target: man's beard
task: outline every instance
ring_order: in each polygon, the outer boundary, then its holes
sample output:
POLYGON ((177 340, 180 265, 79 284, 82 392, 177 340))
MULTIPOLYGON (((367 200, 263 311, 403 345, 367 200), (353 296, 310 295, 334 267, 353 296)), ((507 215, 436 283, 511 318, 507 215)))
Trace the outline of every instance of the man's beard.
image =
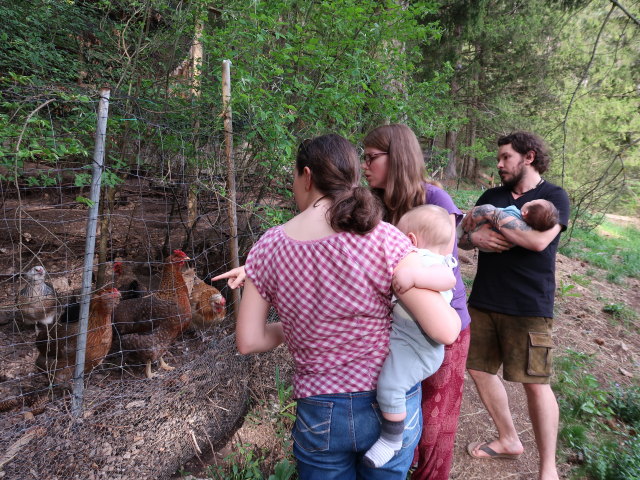
POLYGON ((518 170, 512 174, 506 179, 501 176, 502 182, 504 186, 512 190, 524 177, 524 169, 523 167, 524 161, 518 164, 518 170))

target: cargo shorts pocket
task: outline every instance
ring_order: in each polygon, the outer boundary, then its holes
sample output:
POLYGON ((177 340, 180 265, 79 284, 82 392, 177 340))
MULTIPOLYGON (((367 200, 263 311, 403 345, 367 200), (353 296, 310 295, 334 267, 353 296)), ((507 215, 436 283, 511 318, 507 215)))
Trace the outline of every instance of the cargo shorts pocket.
POLYGON ((553 342, 550 333, 529 332, 528 360, 527 367, 527 375, 534 376, 547 377, 551 375, 552 371, 552 358, 551 351, 553 347, 553 342))

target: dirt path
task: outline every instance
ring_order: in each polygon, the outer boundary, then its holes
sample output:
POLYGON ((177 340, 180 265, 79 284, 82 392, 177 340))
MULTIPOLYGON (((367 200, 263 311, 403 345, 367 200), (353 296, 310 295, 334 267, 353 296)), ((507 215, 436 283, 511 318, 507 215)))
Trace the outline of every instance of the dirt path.
MULTIPOLYGON (((592 373, 599 378, 604 387, 615 381, 624 385, 632 380, 622 373, 620 367, 624 364, 624 370, 637 378, 640 374, 640 341, 637 334, 633 334, 616 322, 602 310, 604 303, 619 302, 631 306, 640 304, 640 280, 630 278, 624 286, 610 284, 602 280, 606 272, 599 272, 585 288, 576 284, 571 292, 580 295, 556 299, 556 313, 554 325, 554 333, 556 345, 555 355, 562 355, 569 349, 593 355, 596 366, 592 373)), ((537 478, 538 457, 531 425, 529 421, 525 396, 521 385, 505 382, 514 421, 525 449, 524 453, 517 461, 505 460, 481 460, 472 458, 465 452, 468 442, 495 439, 496 431, 480 400, 472 380, 467 373, 465 380, 465 387, 459 427, 456 439, 454 464, 450 476, 452 480, 500 479, 533 480, 537 478)), ((570 274, 586 275, 593 268, 581 262, 558 255, 557 266, 557 283, 573 284, 570 274)), ((558 466, 561 478, 567 478, 571 466, 562 462, 558 466)), ((464 274, 471 277, 475 271, 475 258, 474 263, 463 265, 464 274)), ((564 458, 560 452, 558 459, 564 458)))

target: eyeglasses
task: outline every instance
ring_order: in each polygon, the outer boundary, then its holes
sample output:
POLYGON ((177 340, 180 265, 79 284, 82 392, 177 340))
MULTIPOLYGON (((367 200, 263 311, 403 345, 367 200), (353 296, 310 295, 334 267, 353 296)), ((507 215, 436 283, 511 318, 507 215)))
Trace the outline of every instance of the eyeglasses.
POLYGON ((370 167, 371 164, 377 157, 388 154, 388 152, 376 152, 378 153, 368 154, 364 154, 363 157, 363 161, 367 168, 370 167))

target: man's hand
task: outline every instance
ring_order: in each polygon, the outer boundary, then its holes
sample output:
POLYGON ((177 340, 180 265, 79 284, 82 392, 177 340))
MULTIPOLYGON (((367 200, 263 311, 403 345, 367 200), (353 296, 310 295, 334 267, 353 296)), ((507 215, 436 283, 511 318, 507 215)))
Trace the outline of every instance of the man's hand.
POLYGON ((514 244, 510 242, 501 234, 495 231, 489 222, 484 222, 475 229, 469 233, 470 238, 474 246, 485 252, 490 252, 499 253, 508 250, 514 246, 514 244))

